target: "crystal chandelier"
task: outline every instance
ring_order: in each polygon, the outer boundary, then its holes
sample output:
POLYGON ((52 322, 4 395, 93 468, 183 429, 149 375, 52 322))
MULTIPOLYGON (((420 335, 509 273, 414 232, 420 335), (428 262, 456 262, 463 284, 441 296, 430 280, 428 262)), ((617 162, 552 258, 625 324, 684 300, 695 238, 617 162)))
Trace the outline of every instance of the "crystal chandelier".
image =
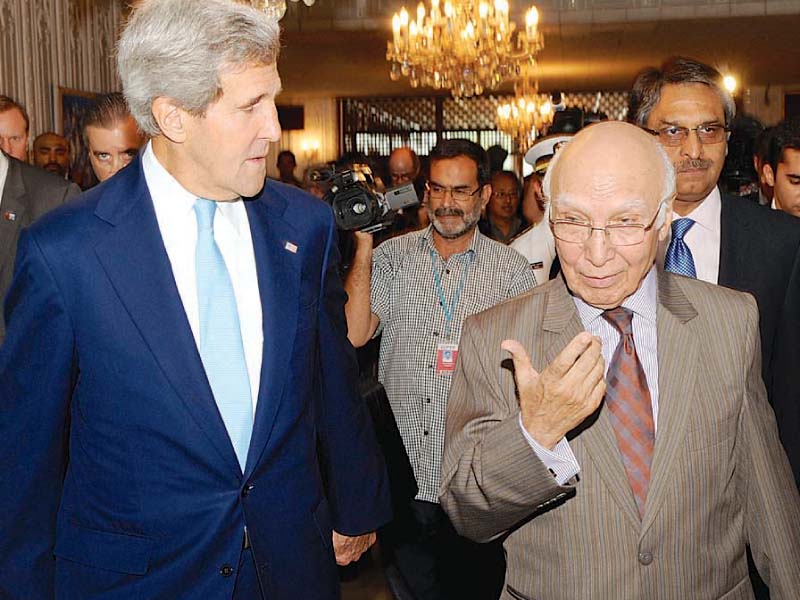
MULTIPOLYGON (((266 12, 271 17, 280 20, 285 14, 287 7, 285 0, 248 0, 251 5, 266 12)), ((310 7, 315 4, 315 0, 302 0, 305 5, 310 7)), ((300 0, 291 0, 297 2, 300 0)))
POLYGON ((538 81, 536 80, 535 69, 531 67, 524 68, 521 75, 515 84, 515 94, 513 99, 499 105, 496 122, 498 129, 511 136, 514 143, 514 153, 521 153, 526 151, 534 141, 539 131, 548 125, 552 123, 554 111, 549 96, 538 92, 538 81))
POLYGON ((481 95, 485 90, 494 90, 504 81, 518 77, 524 65, 535 65, 535 58, 543 46, 543 38, 538 29, 538 10, 533 6, 527 11, 524 30, 517 30, 516 24, 509 19, 509 0, 482 1, 472 0, 430 0, 430 8, 420 1, 414 18, 405 7, 392 17, 393 39, 388 44, 387 59, 391 64, 390 77, 395 82, 402 76, 408 77, 411 87, 427 86, 436 89, 448 89, 454 97, 481 95))

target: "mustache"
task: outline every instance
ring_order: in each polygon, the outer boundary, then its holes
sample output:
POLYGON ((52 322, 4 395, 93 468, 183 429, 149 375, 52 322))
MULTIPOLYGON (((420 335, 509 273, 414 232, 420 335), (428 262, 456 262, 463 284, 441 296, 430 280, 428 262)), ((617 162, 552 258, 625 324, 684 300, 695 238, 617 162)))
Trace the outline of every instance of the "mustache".
POLYGON ((676 174, 690 170, 703 169, 710 169, 713 165, 713 161, 708 159, 688 159, 675 164, 676 174))
POLYGON ((447 208, 443 207, 435 210, 434 212, 434 216, 439 217, 455 216, 464 217, 465 214, 463 210, 456 208, 447 208))

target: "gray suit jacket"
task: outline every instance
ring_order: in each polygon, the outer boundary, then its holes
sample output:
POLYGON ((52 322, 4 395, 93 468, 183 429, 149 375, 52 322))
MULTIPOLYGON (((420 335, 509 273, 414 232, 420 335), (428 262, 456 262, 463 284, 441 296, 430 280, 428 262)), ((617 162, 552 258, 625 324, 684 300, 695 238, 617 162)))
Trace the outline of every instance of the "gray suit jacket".
POLYGON ((7 175, 0 202, 0 344, 5 336, 4 300, 12 278, 19 234, 21 230, 31 224, 38 218, 51 209, 80 194, 80 190, 75 184, 60 178, 42 169, 28 165, 7 156, 9 162, 7 175))
POLYGON ((749 295, 675 275, 659 273, 658 308, 659 416, 649 492, 644 519, 639 518, 609 419, 604 406, 567 437, 581 467, 579 483, 560 487, 528 445, 518 425, 519 409, 512 372, 500 365, 507 356, 499 347, 504 338, 517 338, 530 352, 534 367, 541 372, 583 327, 576 309, 561 277, 467 320, 462 335, 459 362, 449 398, 441 502, 459 532, 480 542, 504 535, 508 564, 503 599, 567 600, 752 599, 744 548, 749 543, 762 576, 771 586, 773 600, 797 598, 800 593, 800 501, 761 379, 758 318, 755 302, 749 295))

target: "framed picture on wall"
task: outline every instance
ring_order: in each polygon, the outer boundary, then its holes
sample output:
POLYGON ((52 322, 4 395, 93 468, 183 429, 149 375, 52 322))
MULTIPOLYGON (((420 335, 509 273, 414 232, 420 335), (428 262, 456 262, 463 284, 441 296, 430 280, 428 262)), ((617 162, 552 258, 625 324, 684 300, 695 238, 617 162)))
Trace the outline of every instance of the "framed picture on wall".
POLYGON ((55 119, 56 128, 60 128, 59 133, 65 136, 70 142, 71 158, 70 178, 84 190, 97 183, 88 160, 88 151, 84 146, 81 128, 82 120, 85 113, 94 103, 99 95, 98 93, 73 89, 57 86, 54 91, 55 97, 54 101, 55 119))

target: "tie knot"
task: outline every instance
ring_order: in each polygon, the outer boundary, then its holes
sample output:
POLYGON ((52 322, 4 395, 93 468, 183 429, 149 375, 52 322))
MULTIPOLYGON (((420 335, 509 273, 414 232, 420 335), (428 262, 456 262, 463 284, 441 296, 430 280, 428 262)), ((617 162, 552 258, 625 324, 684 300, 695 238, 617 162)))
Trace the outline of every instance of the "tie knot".
POLYGON ((609 310, 604 311, 602 316, 618 330, 622 336, 632 335, 632 316, 633 314, 631 310, 620 306, 609 310))
POLYGON ((217 208, 217 203, 214 201, 200 198, 195 201, 194 208, 197 217, 198 229, 202 231, 213 230, 213 224, 215 212, 217 208))
POLYGON ((673 221, 671 225, 672 235, 673 239, 682 240, 685 235, 691 228, 696 222, 689 218, 681 218, 673 221))

